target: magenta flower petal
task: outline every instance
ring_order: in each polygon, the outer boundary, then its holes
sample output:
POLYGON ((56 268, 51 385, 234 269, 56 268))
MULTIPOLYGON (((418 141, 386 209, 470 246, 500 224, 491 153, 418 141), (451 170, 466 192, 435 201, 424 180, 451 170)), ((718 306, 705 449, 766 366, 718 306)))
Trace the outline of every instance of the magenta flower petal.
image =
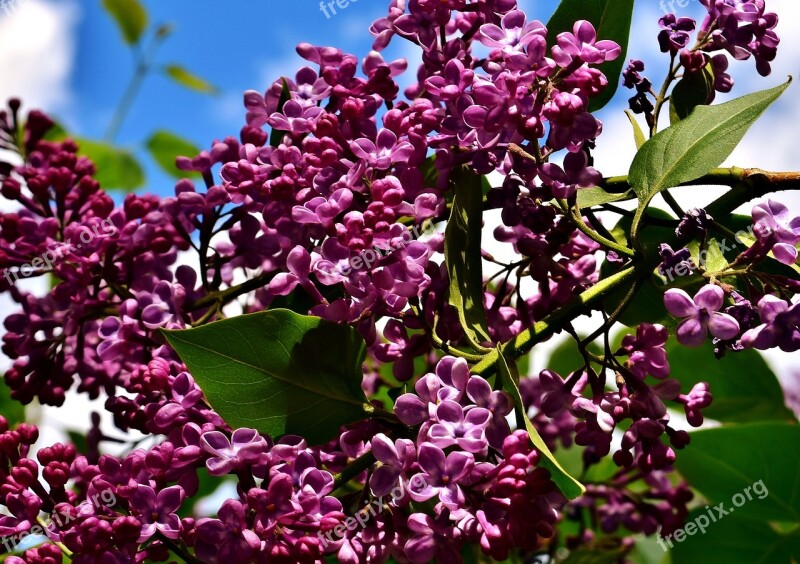
POLYGON ((705 309, 710 312, 719 310, 722 306, 724 299, 724 291, 718 286, 711 284, 707 284, 700 289, 695 296, 694 301, 697 307, 705 309))
POLYGON ((738 322, 731 316, 726 314, 716 312, 711 314, 710 318, 708 321, 708 331, 714 336, 720 339, 727 340, 733 339, 739 333, 740 329, 738 322))
POLYGON ((697 317, 690 317, 678 325, 676 335, 680 343, 688 347, 699 347, 704 343, 707 337, 707 329, 697 317))
POLYGON ((698 309, 691 297, 683 289, 670 289, 665 294, 664 299, 665 307, 670 314, 677 317, 688 317, 695 314, 698 309))

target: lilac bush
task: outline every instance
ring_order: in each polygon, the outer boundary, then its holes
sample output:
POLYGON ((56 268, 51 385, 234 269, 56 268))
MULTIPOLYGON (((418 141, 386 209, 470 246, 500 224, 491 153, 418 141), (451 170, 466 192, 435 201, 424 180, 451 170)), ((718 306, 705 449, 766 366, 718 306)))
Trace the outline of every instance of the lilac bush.
MULTIPOLYGON (((372 23, 373 49, 363 60, 333 47, 300 44, 296 51, 308 64, 261 92, 247 91, 242 130, 176 162, 203 180, 180 179, 171 197, 129 193, 119 204, 95 180, 96 168, 74 140, 53 137, 53 120, 36 109, 23 116, 18 99, 0 113, 0 193, 16 210, 0 214, 0 266, 7 270, 0 287, 18 306, 6 319, 2 351, 14 361, 4 378, 15 402, 61 406, 70 392, 102 399, 119 434, 137 430, 153 440, 113 457, 95 415, 85 445, 40 445, 37 427, 0 416, 0 534, 10 540, 8 564, 139 562, 442 562, 573 557, 625 562, 646 536, 670 534, 683 526, 699 495, 713 499, 677 465, 692 452, 690 428, 702 426, 707 412, 724 423, 743 421, 715 406, 716 390, 691 362, 674 362, 690 346, 701 359, 751 358, 752 349, 800 350, 797 253, 800 223, 777 198, 755 205, 750 218, 732 212, 763 194, 800 188, 800 174, 718 167, 747 128, 788 85, 712 106, 716 94, 732 90, 727 61, 753 58, 765 77, 778 51, 777 18, 761 1, 701 0, 709 14, 700 25, 688 17, 663 16, 656 42, 672 65, 659 94, 635 58, 625 65, 628 29, 580 18, 576 2, 565 0, 547 25, 520 11, 515 0, 391 0, 387 17, 372 23), (631 115, 641 146, 628 177, 607 178, 594 167, 593 150, 605 137, 596 112, 617 83, 636 90, 630 109, 644 115, 650 139, 631 115), (572 347, 568 362, 528 375, 522 360, 557 333, 572 347), (689 183, 721 185, 729 190, 702 209, 681 210, 668 190, 689 183), (391 42, 408 41, 422 53, 415 82, 401 93, 397 77, 408 70, 406 60, 386 61, 381 53, 391 42), (701 260, 703 251, 750 225, 753 236, 718 261, 701 260), (485 211, 500 215, 492 234, 512 258, 490 256, 480 234, 485 211), (14 282, 22 271, 54 281, 44 296, 26 292, 14 282), (40 259, 88 229, 99 234, 51 264, 40 259), (197 509, 210 483, 230 496, 209 515, 197 509), (581 337, 572 323, 594 311, 600 326, 581 337), (675 213, 658 215, 649 204, 660 191, 675 213), (16 546, 40 522, 39 545, 16 546), (669 105, 673 125, 658 132, 659 114, 669 105), (614 204, 638 199, 633 213, 614 204), (709 130, 721 140, 694 143, 709 130)), ((625 9, 604 1, 604 15, 624 21, 625 9)))

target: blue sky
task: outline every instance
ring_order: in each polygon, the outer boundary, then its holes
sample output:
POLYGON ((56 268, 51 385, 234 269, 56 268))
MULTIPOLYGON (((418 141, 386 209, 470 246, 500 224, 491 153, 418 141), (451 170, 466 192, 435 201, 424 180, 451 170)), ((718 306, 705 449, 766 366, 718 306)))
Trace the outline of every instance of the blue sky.
MULTIPOLYGON (((293 50, 299 41, 336 46, 362 57, 369 51, 372 39, 367 30, 369 23, 386 13, 387 0, 358 0, 328 19, 320 9, 318 0, 297 0, 286 2, 274 0, 143 0, 153 23, 172 23, 176 30, 162 47, 157 60, 162 63, 178 62, 211 81, 221 90, 218 96, 210 97, 187 91, 159 75, 148 77, 116 141, 135 150, 157 128, 168 128, 204 148, 214 139, 237 133, 244 117, 240 94, 247 89, 264 90, 272 80, 283 74, 292 74, 303 62, 293 50)), ((47 63, 35 60, 11 67, 0 85, 0 96, 26 90, 26 81, 38 84, 28 96, 61 119, 71 132, 84 137, 101 138, 133 71, 133 57, 98 0, 21 0, 17 12, 0 20, 0 73, 4 55, 14 63, 14 49, 29 59, 45 35, 54 35, 50 45, 38 47, 47 63), (20 36, 13 41, 1 32, 4 26, 20 36), (49 27, 43 24, 47 10, 54 21, 49 27), (29 13, 39 9, 37 17, 29 13)), ((637 50, 630 55, 651 55, 654 70, 666 61, 656 53, 657 19, 660 13, 658 0, 638 0, 633 35, 637 50)), ((171 192, 173 182, 145 158, 149 182, 146 189, 163 195, 171 192)), ((556 6, 556 0, 521 0, 520 4, 532 17, 546 21, 556 6)), ((613 103, 600 116, 605 121, 613 115, 618 121, 628 93, 621 91, 613 103)), ((404 41, 396 41, 386 57, 417 55, 404 41)), ((697 15, 701 8, 697 0, 691 0, 681 13, 697 15)), ((403 82, 413 80, 413 63, 403 82)), ((610 153, 616 161, 621 154, 616 150, 610 153)))

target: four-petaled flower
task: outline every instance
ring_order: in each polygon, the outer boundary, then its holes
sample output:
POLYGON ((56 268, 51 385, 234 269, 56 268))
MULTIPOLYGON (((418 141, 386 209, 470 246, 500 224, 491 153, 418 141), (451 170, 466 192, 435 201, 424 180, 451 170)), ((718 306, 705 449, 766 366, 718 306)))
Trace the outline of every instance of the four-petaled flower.
POLYGON ((700 346, 706 339, 708 333, 722 340, 731 340, 739 333, 740 329, 738 322, 730 315, 719 312, 724 302, 724 291, 719 286, 708 284, 699 290, 693 300, 683 289, 670 289, 665 294, 664 301, 666 308, 671 315, 685 319, 678 325, 676 333, 679 342, 685 346, 694 347, 700 346))

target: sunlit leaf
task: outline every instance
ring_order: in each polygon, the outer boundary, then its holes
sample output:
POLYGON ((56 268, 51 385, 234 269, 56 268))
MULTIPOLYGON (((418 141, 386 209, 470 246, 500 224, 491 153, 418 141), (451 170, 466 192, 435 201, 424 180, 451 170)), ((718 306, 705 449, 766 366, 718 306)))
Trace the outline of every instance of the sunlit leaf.
POLYGON ((311 444, 320 444, 334 437, 342 425, 366 418, 369 410, 361 385, 365 343, 353 328, 285 310, 270 310, 253 314, 240 316, 183 331, 164 331, 168 341, 180 356, 203 391, 211 406, 233 428, 250 427, 274 437, 290 434, 306 437, 311 444))
POLYGON ((200 149, 188 141, 166 130, 159 130, 152 134, 146 142, 146 146, 150 154, 162 170, 168 174, 176 178, 183 178, 191 176, 197 176, 197 173, 179 170, 176 166, 176 157, 183 156, 191 158, 199 154, 200 149))
POLYGON ((196 75, 180 65, 174 64, 170 64, 163 68, 164 74, 176 83, 188 89, 207 94, 215 94, 219 91, 215 86, 204 79, 196 75))
POLYGON ((139 0, 103 0, 103 5, 105 9, 111 16, 117 24, 125 42, 129 45, 138 43, 148 24, 148 15, 146 10, 139 0))

